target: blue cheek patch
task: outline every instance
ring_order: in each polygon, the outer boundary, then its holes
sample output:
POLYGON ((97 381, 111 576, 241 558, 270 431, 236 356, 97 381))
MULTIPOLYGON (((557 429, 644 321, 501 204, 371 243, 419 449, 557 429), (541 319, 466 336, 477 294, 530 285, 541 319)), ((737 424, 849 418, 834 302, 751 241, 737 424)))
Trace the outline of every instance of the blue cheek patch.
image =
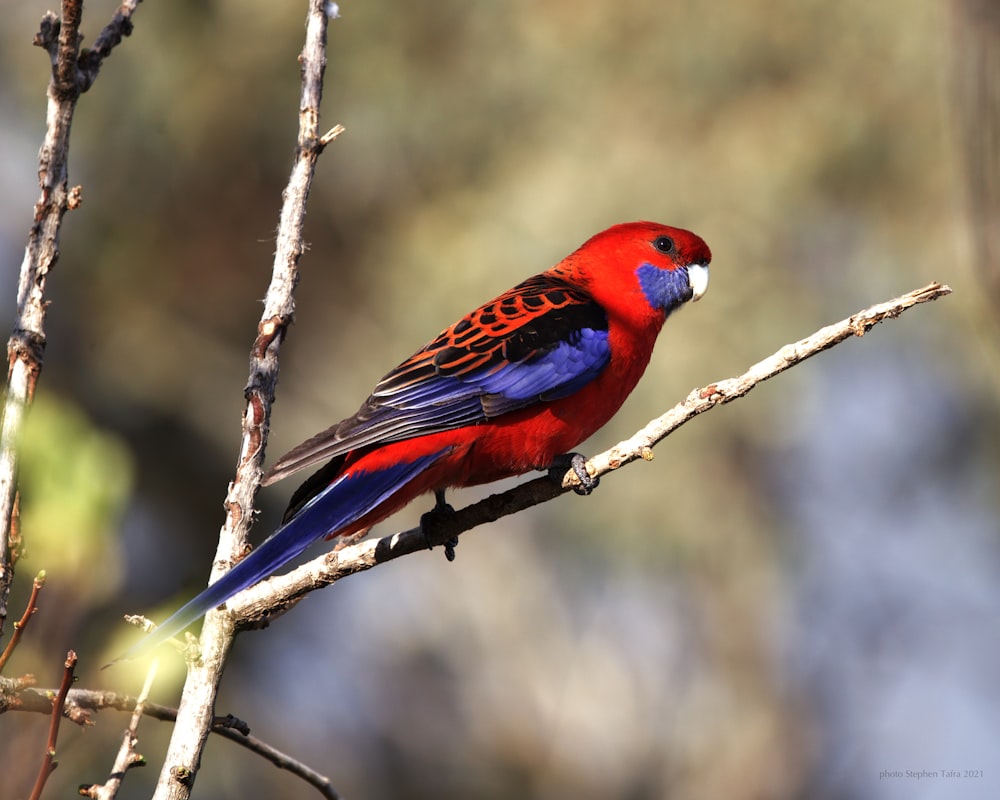
POLYGON ((668 314, 682 304, 690 300, 694 294, 690 285, 687 270, 682 267, 671 270, 661 269, 649 263, 643 263, 636 271, 640 286, 645 297, 652 307, 663 311, 668 314))

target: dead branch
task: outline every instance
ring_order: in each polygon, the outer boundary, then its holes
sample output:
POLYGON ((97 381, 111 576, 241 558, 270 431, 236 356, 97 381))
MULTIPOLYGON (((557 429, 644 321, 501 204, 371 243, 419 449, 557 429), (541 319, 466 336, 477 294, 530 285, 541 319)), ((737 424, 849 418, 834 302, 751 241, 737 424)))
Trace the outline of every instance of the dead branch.
MULTIPOLYGON (((294 310, 293 293, 298 277, 298 261, 305 248, 302 232, 306 205, 318 156, 340 131, 338 127, 321 136, 319 126, 328 21, 337 8, 326 0, 309 0, 305 44, 299 58, 302 77, 298 140, 291 174, 284 193, 271 278, 256 339, 251 349, 249 378, 244 392, 247 402, 243 420, 243 432, 236 470, 225 501, 226 517, 220 536, 210 580, 214 581, 244 554, 253 517, 254 499, 260 483, 262 462, 278 373, 278 351, 294 310)), ((154 796, 154 800, 187 800, 201 762, 201 754, 212 724, 215 697, 235 630, 228 613, 213 610, 206 616, 201 639, 201 658, 190 663, 174 731, 154 796)))
MULTIPOLYGON (((178 709, 145 700, 142 695, 136 697, 116 692, 74 688, 69 691, 65 701, 64 716, 73 723, 86 727, 94 726, 93 713, 110 710, 133 713, 129 729, 134 734, 137 727, 136 714, 161 721, 176 722, 178 709)), ((331 800, 337 800, 339 796, 327 777, 264 741, 251 735, 249 725, 244 721, 231 715, 213 717, 211 732, 240 746, 309 783, 323 796, 331 800)), ((0 695, 0 712, 17 711, 52 714, 52 697, 58 692, 54 689, 18 686, 15 694, 0 695)), ((92 797, 113 797, 114 793, 102 795, 94 791, 104 789, 100 787, 86 787, 92 797)), ((135 755, 134 742, 130 745, 129 766, 136 766, 132 759, 135 755)))
POLYGON ((83 0, 62 0, 61 17, 47 11, 33 42, 48 53, 53 68, 47 91, 47 128, 39 154, 40 197, 35 205, 32 224, 19 275, 16 320, 7 346, 8 358, 7 387, 0 426, 0 638, 7 613, 7 603, 14 570, 9 540, 16 527, 18 453, 17 449, 27 410, 32 401, 42 365, 45 346, 46 279, 58 259, 61 226, 65 213, 78 207, 81 201, 81 187, 68 187, 68 173, 70 131, 78 99, 93 83, 102 62, 122 39, 131 33, 131 16, 140 0, 126 0, 89 50, 80 51, 83 0))
POLYGON ((143 715, 146 702, 158 669, 158 660, 154 659, 149 667, 143 687, 134 705, 133 712, 125 732, 108 780, 103 784, 97 784, 79 787, 79 794, 90 797, 94 800, 114 800, 127 771, 135 766, 145 766, 145 759, 136 749, 138 742, 138 727, 143 715))

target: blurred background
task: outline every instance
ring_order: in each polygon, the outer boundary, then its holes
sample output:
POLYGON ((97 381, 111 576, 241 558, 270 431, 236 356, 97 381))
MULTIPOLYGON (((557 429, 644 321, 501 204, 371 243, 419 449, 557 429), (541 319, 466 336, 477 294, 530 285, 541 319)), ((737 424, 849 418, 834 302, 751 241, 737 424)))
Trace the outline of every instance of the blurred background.
MULTIPOLYGON (((348 128, 320 160, 310 204, 295 323, 286 342, 268 460, 356 409, 377 378, 459 315, 563 257, 591 234, 621 220, 652 219, 697 230, 714 250, 709 295, 670 320, 644 381, 614 422, 581 449, 590 454, 612 445, 701 385, 730 376, 820 326, 936 279, 956 293, 824 354, 678 431, 656 450, 656 460, 609 476, 591 498, 570 496, 464 536, 454 565, 438 551, 404 559, 314 594, 267 630, 239 637, 216 710, 246 719, 255 734, 325 774, 346 798, 971 798, 999 797, 1000 553, 998 549, 998 99, 1000 4, 983 0, 813 0, 407 3, 345 1, 331 27, 323 125, 348 128)), ((38 569, 49 573, 41 607, 6 674, 36 673, 41 686, 56 686, 66 649, 79 651, 79 686, 138 693, 142 666, 97 670, 136 635, 119 620, 126 611, 162 616, 205 584, 237 452, 248 354, 269 276, 280 197, 290 166, 296 130, 304 3, 144 2, 132 37, 116 50, 76 111, 70 169, 84 204, 64 220, 60 259, 49 284, 48 348, 21 474, 27 551, 18 568, 7 633, 38 569)), ((17 274, 37 193, 37 152, 44 132, 47 56, 30 45, 47 2, 0 2, 0 321, 10 330, 17 274)), ((197 797, 315 797, 306 785, 225 740, 212 740, 196 788, 197 797)), ((48 797, 107 777, 127 716, 104 711, 86 731, 65 723, 48 797)), ((3 795, 26 796, 42 753, 47 720, 39 714, 0 717, 3 795)), ((138 747, 153 766, 129 773, 121 798, 149 796, 171 726, 145 721, 138 747)), ((257 542, 275 526, 293 483, 261 492, 257 542)), ((115 8, 109 0, 89 0, 83 28, 89 44, 115 8)), ((152 699, 175 706, 183 675, 164 667, 152 699)), ((379 528, 383 534, 413 524, 429 499, 379 528)))

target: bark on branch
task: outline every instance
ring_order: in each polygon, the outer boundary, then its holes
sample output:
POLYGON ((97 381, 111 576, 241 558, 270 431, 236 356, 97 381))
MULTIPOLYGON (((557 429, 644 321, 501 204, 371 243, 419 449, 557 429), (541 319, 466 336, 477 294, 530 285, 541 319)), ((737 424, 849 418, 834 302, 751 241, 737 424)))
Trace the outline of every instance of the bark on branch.
MULTIPOLYGON (((241 443, 235 473, 225 500, 226 513, 210 581, 214 581, 246 552, 248 532, 253 519, 254 498, 259 487, 265 446, 278 373, 278 350, 294 310, 293 291, 298 279, 298 261, 305 249, 303 230, 306 206, 318 156, 341 129, 337 127, 322 136, 319 129, 320 107, 326 59, 327 25, 337 6, 325 0, 309 0, 305 44, 299 58, 302 77, 298 139, 291 175, 284 192, 271 279, 255 341, 251 349, 249 378, 244 391, 246 402, 241 443)), ((187 800, 201 763, 201 754, 213 722, 215 697, 235 630, 230 616, 224 611, 213 610, 206 616, 201 639, 201 658, 190 664, 174 730, 153 800, 187 800)))
POLYGON ((39 154, 40 197, 35 205, 29 236, 19 275, 16 320, 7 346, 8 360, 7 386, 0 425, 0 639, 7 614, 7 600, 13 575, 14 556, 9 542, 16 537, 18 444, 42 365, 45 343, 46 281, 58 258, 61 223, 66 212, 80 206, 81 187, 68 187, 68 170, 70 133, 77 100, 92 84, 104 59, 131 29, 131 17, 140 0, 126 0, 89 50, 80 51, 83 0, 62 0, 61 16, 46 12, 33 43, 48 52, 53 71, 47 90, 47 129, 39 154))
MULTIPOLYGON (((94 726, 93 713, 112 710, 132 713, 132 717, 118 762, 107 785, 80 787, 80 792, 98 798, 114 797, 125 769, 135 766, 141 758, 134 750, 137 715, 172 723, 176 721, 177 709, 148 701, 145 697, 153 678, 148 677, 143 690, 138 697, 108 691, 72 688, 66 695, 63 717, 82 727, 94 726)), ((329 778, 257 737, 252 736, 247 723, 231 715, 214 717, 211 732, 236 744, 300 778, 314 787, 321 796, 334 800, 339 797, 332 785, 329 778)), ((8 694, 0 693, 0 714, 15 711, 51 714, 57 690, 50 688, 27 687, 8 694)))

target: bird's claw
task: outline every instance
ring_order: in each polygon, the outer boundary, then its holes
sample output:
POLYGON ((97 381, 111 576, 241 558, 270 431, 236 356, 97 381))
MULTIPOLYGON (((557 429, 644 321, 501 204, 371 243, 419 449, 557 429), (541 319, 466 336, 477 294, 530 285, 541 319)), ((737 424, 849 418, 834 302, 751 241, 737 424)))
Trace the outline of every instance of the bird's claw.
MULTIPOLYGON (((421 516, 420 525, 421 531, 428 549, 432 550, 434 546, 432 539, 428 534, 428 530, 443 523, 455 515, 454 509, 445 500, 445 494, 443 490, 435 490, 436 503, 432 509, 421 516)), ((444 552, 447 560, 451 562, 455 560, 456 554, 455 549, 459 542, 458 536, 453 536, 444 542, 444 552)))
POLYGON ((586 459, 581 453, 569 453, 558 456, 548 470, 548 474, 551 480, 561 486, 567 470, 572 469, 579 481, 579 485, 571 486, 574 492, 583 496, 589 495, 599 484, 599 477, 591 476, 586 467, 586 459))

